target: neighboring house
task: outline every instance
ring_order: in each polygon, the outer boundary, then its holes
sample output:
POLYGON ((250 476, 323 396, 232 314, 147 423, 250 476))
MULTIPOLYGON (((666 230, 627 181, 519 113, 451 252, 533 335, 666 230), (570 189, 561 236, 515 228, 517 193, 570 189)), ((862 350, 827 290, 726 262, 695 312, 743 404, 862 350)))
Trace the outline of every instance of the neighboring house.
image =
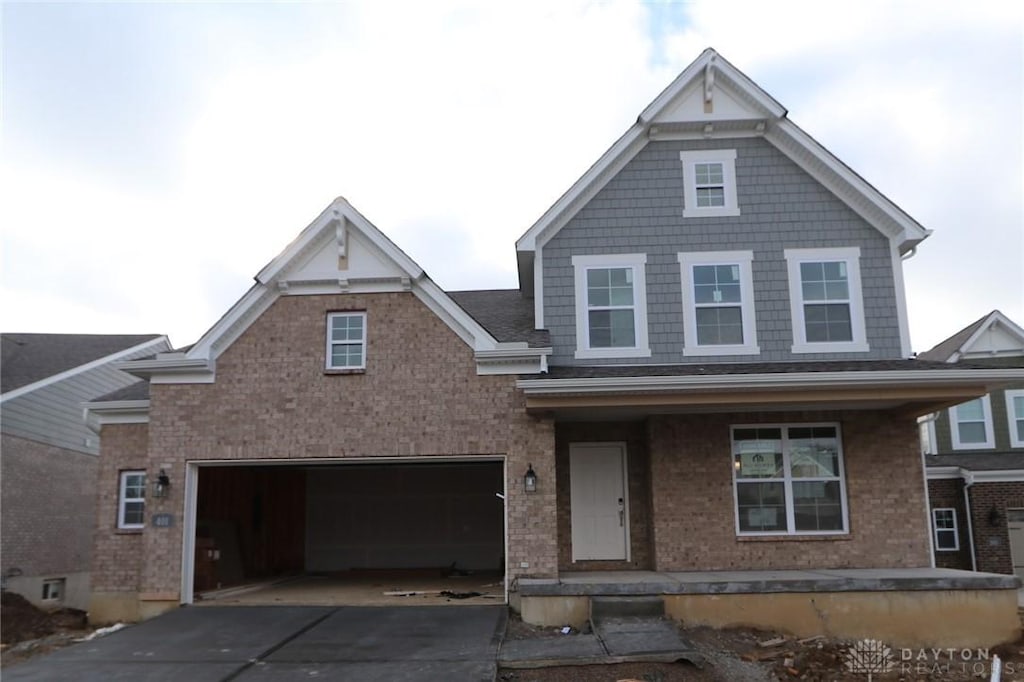
POLYGON ((7 333, 0 335, 2 388, 0 394, 2 508, 0 512, 0 567, 4 580, 4 588, 20 594, 38 605, 87 608, 90 599, 89 576, 96 507, 95 483, 100 440, 83 422, 83 403, 138 380, 112 366, 116 362, 144 357, 171 348, 165 336, 149 335, 25 334, 7 333))
MULTIPOLYGON (((1024 579, 1024 380, 921 418, 922 442, 926 456, 935 561, 938 566, 1018 575, 1024 579)), ((1000 312, 994 310, 918 357, 924 360, 949 363, 970 363, 975 366, 1024 368, 1024 330, 1000 312)))
POLYGON ((190 602, 201 587, 290 573, 435 566, 504 567, 509 601, 529 622, 580 623, 593 595, 635 592, 662 595, 669 614, 692 621, 722 624, 732 617, 798 629, 828 622, 832 634, 882 637, 901 621, 890 614, 907 606, 907 633, 920 633, 920 619, 977 626, 978 639, 1018 634, 1015 580, 969 574, 932 575, 925 477, 917 439, 917 416, 982 394, 1024 372, 912 360, 901 264, 930 233, 791 122, 782 106, 711 49, 706 51, 642 112, 638 120, 517 242, 519 289, 448 293, 344 199, 337 199, 259 273, 251 289, 191 348, 122 365, 148 382, 90 406, 102 438, 93 610, 96 619, 141 618, 190 602), (146 483, 161 485, 162 497, 143 498, 146 483), (956 620, 941 609, 971 603, 956 620), (215 573, 206 564, 211 552, 222 557, 215 573), (786 584, 765 583, 764 569, 786 584))

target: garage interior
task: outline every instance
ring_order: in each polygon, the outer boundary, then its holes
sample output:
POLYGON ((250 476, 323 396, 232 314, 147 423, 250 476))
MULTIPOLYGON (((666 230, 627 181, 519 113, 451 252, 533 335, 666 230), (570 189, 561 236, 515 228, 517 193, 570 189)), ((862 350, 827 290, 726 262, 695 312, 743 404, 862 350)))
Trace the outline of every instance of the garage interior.
POLYGON ((193 582, 195 603, 310 604, 478 603, 504 601, 504 474, 502 461, 452 461, 435 462, 207 465, 198 467, 195 551, 193 582))

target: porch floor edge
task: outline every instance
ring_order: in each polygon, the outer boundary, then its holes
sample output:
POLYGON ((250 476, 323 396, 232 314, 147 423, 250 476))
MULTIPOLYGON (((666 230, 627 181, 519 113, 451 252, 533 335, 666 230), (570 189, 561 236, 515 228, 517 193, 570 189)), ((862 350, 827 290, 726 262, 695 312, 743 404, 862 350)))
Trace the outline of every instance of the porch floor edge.
POLYGON ((950 569, 926 568, 891 568, 742 571, 700 571, 678 572, 633 571, 563 572, 556 578, 519 578, 518 587, 521 596, 605 596, 701 594, 748 594, 781 593, 972 590, 1017 590, 1022 584, 1017 576, 950 569))

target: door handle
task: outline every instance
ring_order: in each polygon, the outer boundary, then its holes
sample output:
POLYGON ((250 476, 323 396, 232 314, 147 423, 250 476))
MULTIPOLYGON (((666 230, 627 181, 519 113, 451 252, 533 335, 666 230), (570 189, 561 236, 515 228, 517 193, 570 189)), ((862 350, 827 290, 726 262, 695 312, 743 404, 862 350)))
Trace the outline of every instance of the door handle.
POLYGON ((624 502, 623 498, 618 498, 619 511, 619 515, 620 527, 624 527, 624 502))

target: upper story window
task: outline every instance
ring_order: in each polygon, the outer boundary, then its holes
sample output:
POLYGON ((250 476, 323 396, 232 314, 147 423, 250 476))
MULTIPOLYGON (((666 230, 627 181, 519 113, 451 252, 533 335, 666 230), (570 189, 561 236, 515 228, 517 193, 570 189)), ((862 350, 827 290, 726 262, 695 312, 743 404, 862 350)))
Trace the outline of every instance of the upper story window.
POLYGON ((327 314, 327 342, 326 365, 327 369, 347 369, 354 370, 365 369, 366 352, 366 312, 339 312, 327 314))
POLYGON ((740 216, 736 193, 735 164, 736 150, 680 151, 680 157, 683 167, 684 189, 684 217, 721 216, 740 216))
POLYGON ((145 471, 139 470, 123 471, 120 473, 118 507, 118 529, 140 529, 144 527, 146 476, 145 471))
POLYGON ((1024 390, 1006 390, 1005 395, 1010 441, 1011 447, 1018 448, 1024 448, 1024 390))
POLYGON ((647 332, 645 254, 621 254, 597 256, 574 256, 576 302, 577 358, 650 357, 647 332))
POLYGON ((980 398, 963 403, 949 409, 952 444, 953 449, 970 449, 993 448, 994 444, 990 399, 987 395, 980 398))
POLYGON ((736 508, 736 527, 738 535, 755 535, 838 534, 847 532, 847 505, 839 427, 835 424, 809 424, 805 425, 763 425, 735 426, 732 430, 732 453, 736 508))
POLYGON ((870 350, 866 338, 859 263, 859 247, 820 249, 786 249, 784 253, 787 261, 794 343, 792 353, 839 352, 861 352, 870 350))
POLYGON ((759 353, 756 338, 751 264, 753 256, 751 251, 680 253, 684 328, 684 355, 731 355, 759 353))

